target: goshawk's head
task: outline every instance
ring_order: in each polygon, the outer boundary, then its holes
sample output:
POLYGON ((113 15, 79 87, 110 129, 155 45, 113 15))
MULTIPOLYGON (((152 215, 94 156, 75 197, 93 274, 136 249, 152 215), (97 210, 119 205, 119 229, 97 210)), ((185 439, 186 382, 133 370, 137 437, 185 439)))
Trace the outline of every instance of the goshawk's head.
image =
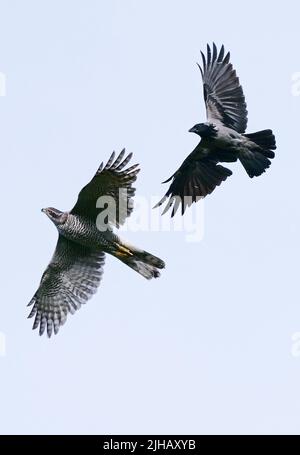
POLYGON ((44 208, 40 210, 47 215, 55 225, 59 225, 64 223, 66 221, 67 215, 66 213, 62 212, 59 210, 52 207, 47 207, 49 208, 44 208))

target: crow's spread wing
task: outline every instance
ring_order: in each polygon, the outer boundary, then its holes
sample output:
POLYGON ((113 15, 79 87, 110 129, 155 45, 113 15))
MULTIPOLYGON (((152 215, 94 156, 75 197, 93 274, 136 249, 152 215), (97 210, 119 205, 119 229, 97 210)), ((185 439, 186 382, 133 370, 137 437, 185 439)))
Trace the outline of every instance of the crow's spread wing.
POLYGON ((115 155, 114 151, 106 164, 103 168, 103 162, 100 166, 92 180, 83 188, 79 194, 77 202, 71 211, 72 214, 80 215, 91 219, 95 222, 101 208, 106 208, 109 214, 108 216, 109 222, 117 227, 125 222, 126 218, 130 215, 133 209, 132 204, 132 198, 135 193, 135 188, 131 187, 136 178, 136 176, 139 171, 138 164, 132 166, 126 169, 124 169, 132 157, 131 153, 124 158, 125 154, 125 148, 119 155, 114 161, 115 155), (105 204, 107 199, 107 205, 102 205, 105 204), (98 199, 102 197, 102 201, 98 199))
POLYGON ((212 52, 209 45, 207 45, 207 57, 201 52, 203 67, 199 66, 201 72, 203 83, 204 97, 206 105, 207 115, 208 121, 213 123, 216 119, 226 126, 235 130, 240 133, 244 133, 247 126, 247 112, 245 99, 241 85, 234 69, 229 61, 230 57, 230 53, 225 54, 223 44, 218 54, 216 45, 213 42, 213 47, 212 52))
POLYGON ((166 194, 155 207, 162 205, 167 199, 168 201, 163 213, 165 213, 172 207, 172 212, 171 216, 174 216, 181 202, 181 212, 184 214, 186 207, 211 193, 219 185, 228 177, 233 174, 230 170, 218 164, 218 160, 208 156, 200 143, 197 147, 186 159, 179 168, 165 183, 173 180, 166 194))
POLYGON ((39 328, 39 334, 42 335, 47 327, 47 333, 50 338, 54 330, 55 335, 66 320, 68 313, 73 313, 95 293, 100 283, 103 272, 103 267, 105 259, 105 253, 97 251, 96 252, 89 249, 64 238, 63 236, 59 236, 55 252, 51 261, 43 275, 39 287, 28 306, 33 305, 31 312, 28 317, 35 317, 33 329, 39 328))

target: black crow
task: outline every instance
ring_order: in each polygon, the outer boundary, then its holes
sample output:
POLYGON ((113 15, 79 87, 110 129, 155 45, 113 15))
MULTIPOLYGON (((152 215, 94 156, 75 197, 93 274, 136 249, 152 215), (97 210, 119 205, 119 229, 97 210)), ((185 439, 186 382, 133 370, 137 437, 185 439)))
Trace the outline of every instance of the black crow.
POLYGON ((193 151, 184 161, 180 167, 166 182, 172 181, 167 193, 155 207, 159 206, 169 199, 163 213, 173 207, 171 216, 174 216, 181 202, 182 206, 182 214, 184 214, 186 207, 209 194, 233 173, 218 162, 234 162, 240 160, 250 178, 261 175, 271 164, 270 159, 274 158, 276 146, 275 137, 270 129, 264 130, 250 134, 245 134, 247 123, 247 112, 244 94, 235 71, 230 62, 230 53, 225 54, 223 44, 219 53, 214 42, 212 50, 207 44, 207 57, 201 52, 203 67, 198 64, 202 76, 204 97, 207 115, 207 122, 197 124, 188 131, 195 133, 201 137, 200 142, 193 151))

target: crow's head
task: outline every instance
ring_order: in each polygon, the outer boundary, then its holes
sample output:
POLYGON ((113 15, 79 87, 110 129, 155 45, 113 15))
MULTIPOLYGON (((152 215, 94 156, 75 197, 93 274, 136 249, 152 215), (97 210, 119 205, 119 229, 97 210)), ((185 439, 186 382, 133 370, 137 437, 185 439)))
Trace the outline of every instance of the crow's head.
POLYGON ((189 132, 192 132, 204 138, 205 137, 212 137, 216 136, 217 132, 215 126, 215 125, 208 123, 201 123, 194 125, 190 130, 189 128, 189 132))
POLYGON ((59 211, 59 210, 52 207, 47 207, 49 208, 44 208, 40 210, 47 215, 52 221, 55 225, 59 225, 62 224, 66 221, 67 215, 66 213, 59 211))

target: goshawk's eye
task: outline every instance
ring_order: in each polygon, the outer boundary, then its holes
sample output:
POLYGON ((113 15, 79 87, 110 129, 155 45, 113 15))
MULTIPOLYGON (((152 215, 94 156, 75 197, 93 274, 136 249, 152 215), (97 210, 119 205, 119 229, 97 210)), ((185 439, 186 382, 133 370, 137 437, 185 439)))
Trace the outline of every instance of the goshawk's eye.
POLYGON ((53 218, 57 218, 58 216, 58 215, 55 211, 51 210, 49 210, 49 213, 53 218))

